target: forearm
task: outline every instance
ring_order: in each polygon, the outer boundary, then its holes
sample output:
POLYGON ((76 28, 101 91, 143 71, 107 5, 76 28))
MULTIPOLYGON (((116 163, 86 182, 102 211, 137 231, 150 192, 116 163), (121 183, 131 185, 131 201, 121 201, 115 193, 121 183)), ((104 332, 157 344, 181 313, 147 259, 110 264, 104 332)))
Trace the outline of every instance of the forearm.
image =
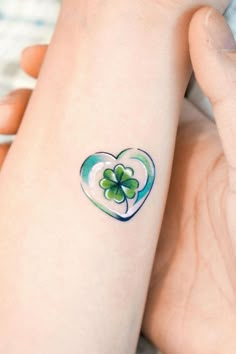
POLYGON ((4 328, 0 342, 0 352, 6 354, 21 352, 38 354, 55 353, 59 354, 84 352, 91 353, 130 353, 134 351, 141 321, 149 278, 167 192, 180 100, 185 88, 188 71, 183 69, 188 59, 186 41, 173 17, 172 26, 165 26, 169 12, 150 1, 144 5, 137 1, 93 2, 93 8, 82 6, 82 1, 75 3, 69 8, 65 2, 39 81, 20 131, 1 176, 0 226, 2 258, 1 265, 2 302, 0 316, 4 328), (116 156, 126 148, 140 148, 150 155, 155 165, 156 177, 150 194, 136 215, 127 222, 122 222, 95 207, 86 196, 81 187, 80 168, 87 157, 99 151, 107 152, 116 156), (15 342, 6 343, 13 335, 15 342))

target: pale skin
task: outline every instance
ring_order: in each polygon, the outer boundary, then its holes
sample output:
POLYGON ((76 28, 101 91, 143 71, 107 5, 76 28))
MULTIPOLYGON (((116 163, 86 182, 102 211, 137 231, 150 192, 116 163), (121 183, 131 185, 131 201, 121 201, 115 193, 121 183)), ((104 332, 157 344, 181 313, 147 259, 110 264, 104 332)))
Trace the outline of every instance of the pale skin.
MULTIPOLYGON (((207 45, 209 36, 203 26, 208 9, 202 9, 194 16, 190 29, 190 46, 193 65, 201 85, 215 107, 215 114, 224 149, 223 149, 215 126, 186 102, 182 114, 182 121, 178 133, 173 172, 169 196, 159 245, 156 257, 143 326, 144 333, 167 354, 201 353, 235 353, 234 335, 235 321, 235 279, 234 274, 235 260, 234 243, 235 227, 232 215, 235 209, 234 198, 235 189, 233 152, 235 148, 229 134, 235 131, 232 114, 234 110, 233 101, 235 89, 233 74, 235 75, 234 54, 226 54, 207 45), (222 97, 222 85, 230 88, 226 97, 222 97), (211 68, 211 72, 205 70, 206 66, 211 68), (211 80, 206 76, 212 73, 211 80), (216 225, 220 233, 215 232, 216 225), (225 197, 221 199, 223 190, 225 197), (217 247, 219 242, 221 253, 217 247), (226 118, 227 124, 222 123, 226 118), (222 206, 218 212, 218 205, 222 206), (207 205, 209 212, 205 212, 207 205)), ((14 106, 9 121, 1 124, 3 131, 11 132, 16 131, 30 92, 24 92, 18 96, 18 107, 14 106)), ((46 47, 35 48, 37 53, 31 51, 31 55, 35 56, 31 68, 30 52, 24 54, 23 66, 36 77, 46 47)), ((103 346, 103 353, 109 348, 109 342, 103 346)), ((217 26, 224 26, 224 23, 218 21, 217 26)), ((123 346, 121 351, 112 351, 126 353, 123 346)), ((15 353, 11 347, 9 353, 15 353)), ((6 156, 3 150, 2 159, 6 156)), ((20 345, 27 345, 22 341, 20 345)))

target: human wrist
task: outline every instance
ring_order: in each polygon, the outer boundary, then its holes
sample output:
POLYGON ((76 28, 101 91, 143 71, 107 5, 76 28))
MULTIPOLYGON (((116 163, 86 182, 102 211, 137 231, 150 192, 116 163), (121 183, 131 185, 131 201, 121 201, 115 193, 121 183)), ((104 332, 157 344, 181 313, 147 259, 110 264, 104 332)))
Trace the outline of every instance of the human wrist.
MULTIPOLYGON (((117 0, 117 1, 112 0, 108 2, 96 1, 89 1, 86 7, 81 0, 63 0, 60 17, 62 23, 64 21, 64 32, 73 33, 73 38, 79 37, 79 42, 82 34, 86 36, 87 34, 96 33, 95 37, 101 39, 100 34, 102 28, 103 36, 109 40, 115 31, 118 38, 118 45, 124 42, 127 47, 130 42, 133 48, 135 46, 145 49, 146 43, 146 38, 149 37, 148 41, 153 41, 152 52, 152 56, 157 55, 159 59, 161 53, 171 53, 172 60, 178 65, 184 63, 182 67, 176 67, 176 73, 184 73, 185 77, 189 77, 190 71, 190 63, 188 51, 188 26, 190 19, 190 12, 188 9, 180 11, 176 5, 171 6, 162 4, 159 5, 154 1, 149 0, 141 2, 136 0, 132 1, 117 0), (69 32, 65 29, 70 26, 69 32), (133 39, 135 33, 135 42, 133 39)), ((163 65, 160 60, 159 65, 163 65)))
POLYGON ((96 19, 103 15, 106 19, 110 17, 121 22, 132 21, 130 22, 136 21, 137 24, 140 23, 147 26, 150 30, 156 27, 160 28, 161 25, 165 25, 166 30, 172 26, 178 25, 179 21, 184 22, 189 21, 194 8, 189 8, 189 6, 176 6, 176 4, 166 4, 164 1, 159 3, 149 0, 141 2, 136 0, 134 1, 128 0, 113 0, 108 2, 96 1, 88 1, 85 6, 83 0, 62 0, 62 11, 63 16, 76 18, 81 20, 84 19, 83 24, 90 25, 90 20, 96 22, 96 19))

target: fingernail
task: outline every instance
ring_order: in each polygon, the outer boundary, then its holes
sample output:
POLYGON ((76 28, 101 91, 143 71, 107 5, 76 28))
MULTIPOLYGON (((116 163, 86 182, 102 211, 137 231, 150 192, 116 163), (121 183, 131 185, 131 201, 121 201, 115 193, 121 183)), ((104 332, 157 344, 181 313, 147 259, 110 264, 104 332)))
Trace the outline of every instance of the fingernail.
POLYGON ((213 46, 215 48, 219 50, 231 52, 232 51, 236 51, 236 42, 234 38, 233 34, 229 26, 224 18, 218 11, 214 9, 210 9, 207 13, 206 15, 205 22, 206 29, 209 35, 209 44, 213 46))

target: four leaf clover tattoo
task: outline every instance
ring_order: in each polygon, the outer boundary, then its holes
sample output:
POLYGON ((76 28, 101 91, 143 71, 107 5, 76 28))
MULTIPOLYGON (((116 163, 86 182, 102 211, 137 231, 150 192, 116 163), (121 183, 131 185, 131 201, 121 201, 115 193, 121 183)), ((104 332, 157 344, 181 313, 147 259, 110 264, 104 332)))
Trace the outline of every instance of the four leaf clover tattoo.
POLYGON ((104 195, 106 199, 115 201, 116 203, 120 204, 124 202, 128 199, 133 199, 136 195, 136 191, 139 186, 138 180, 132 177, 134 173, 133 169, 129 167, 126 167, 122 164, 118 164, 112 169, 109 168, 104 170, 103 175, 103 179, 101 179, 99 183, 100 187, 104 189, 104 195))

